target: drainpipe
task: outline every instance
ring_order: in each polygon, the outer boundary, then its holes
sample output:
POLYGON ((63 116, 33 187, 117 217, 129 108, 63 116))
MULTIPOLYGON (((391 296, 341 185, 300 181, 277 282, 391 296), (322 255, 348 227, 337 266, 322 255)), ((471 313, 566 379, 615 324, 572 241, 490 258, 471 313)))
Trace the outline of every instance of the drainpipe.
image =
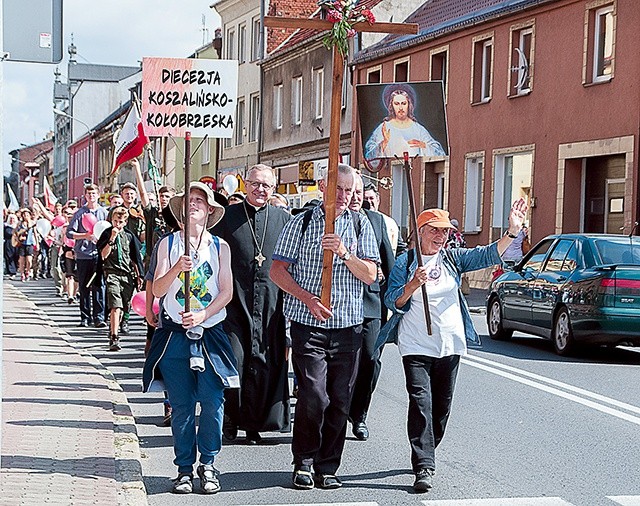
POLYGON ((265 9, 265 2, 268 0, 260 0, 260 26, 259 59, 257 63, 260 67, 259 80, 259 90, 260 112, 260 120, 258 126, 258 138, 256 159, 257 163, 261 163, 261 156, 260 154, 263 148, 263 131, 262 127, 263 121, 263 116, 262 112, 264 108, 263 100, 264 96, 264 90, 263 69, 261 65, 262 60, 265 54, 266 40, 265 42, 266 32, 264 25, 265 9))

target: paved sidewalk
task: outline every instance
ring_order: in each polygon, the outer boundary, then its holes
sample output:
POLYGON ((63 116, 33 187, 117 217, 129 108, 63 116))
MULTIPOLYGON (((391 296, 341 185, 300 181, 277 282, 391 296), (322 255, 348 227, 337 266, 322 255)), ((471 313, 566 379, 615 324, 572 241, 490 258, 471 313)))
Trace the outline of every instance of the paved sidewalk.
POLYGON ((77 505, 93 504, 146 505, 147 500, 141 474, 140 453, 135 425, 124 393, 109 371, 94 357, 72 346, 69 336, 12 285, 4 283, 3 321, 2 438, 0 484, 0 502, 6 506, 44 504, 77 505))

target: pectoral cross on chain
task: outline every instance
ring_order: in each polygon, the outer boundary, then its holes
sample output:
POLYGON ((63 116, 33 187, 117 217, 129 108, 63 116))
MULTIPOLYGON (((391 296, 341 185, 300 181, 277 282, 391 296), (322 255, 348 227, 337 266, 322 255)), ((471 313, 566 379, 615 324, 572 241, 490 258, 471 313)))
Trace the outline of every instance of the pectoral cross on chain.
MULTIPOLYGON (((333 71, 331 101, 331 114, 329 142, 327 189, 325 204, 325 234, 334 234, 335 210, 338 170, 343 77, 344 67, 344 58, 338 49, 334 45, 333 49, 333 71)), ((289 28, 302 29, 309 28, 319 30, 331 30, 334 25, 331 21, 321 19, 293 18, 265 16, 264 26, 274 28, 289 28)), ((358 22, 353 25, 353 29, 359 32, 374 32, 383 33, 416 34, 418 30, 418 24, 377 22, 372 23, 364 22, 358 22)), ((333 254, 331 250, 325 249, 323 259, 321 301, 326 307, 330 307, 331 297, 331 284, 333 260, 333 254)))
POLYGON ((266 259, 267 258, 263 256, 261 252, 259 252, 258 255, 256 255, 255 259, 257 263, 259 268, 261 268, 263 263, 266 259))

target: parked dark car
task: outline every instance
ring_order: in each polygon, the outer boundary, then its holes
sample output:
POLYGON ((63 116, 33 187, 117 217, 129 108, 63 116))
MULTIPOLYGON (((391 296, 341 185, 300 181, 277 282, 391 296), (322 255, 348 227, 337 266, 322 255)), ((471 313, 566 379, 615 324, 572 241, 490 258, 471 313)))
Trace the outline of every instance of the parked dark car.
POLYGON ((492 282, 487 300, 487 321, 490 336, 494 339, 511 339, 514 329, 551 339, 558 354, 567 355, 580 344, 607 345, 640 345, 640 238, 636 236, 593 234, 562 234, 548 236, 533 247, 529 253, 510 270, 506 271, 492 282))

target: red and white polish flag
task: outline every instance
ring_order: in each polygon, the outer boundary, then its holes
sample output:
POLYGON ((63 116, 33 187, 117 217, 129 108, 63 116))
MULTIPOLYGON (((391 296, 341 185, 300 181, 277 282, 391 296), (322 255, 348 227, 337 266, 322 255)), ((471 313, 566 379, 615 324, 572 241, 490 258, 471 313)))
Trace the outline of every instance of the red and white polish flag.
POLYGON ((127 115, 124 123, 115 142, 114 161, 111 173, 112 176, 120 165, 141 155, 145 147, 149 140, 145 134, 140 115, 137 106, 133 104, 127 115))

